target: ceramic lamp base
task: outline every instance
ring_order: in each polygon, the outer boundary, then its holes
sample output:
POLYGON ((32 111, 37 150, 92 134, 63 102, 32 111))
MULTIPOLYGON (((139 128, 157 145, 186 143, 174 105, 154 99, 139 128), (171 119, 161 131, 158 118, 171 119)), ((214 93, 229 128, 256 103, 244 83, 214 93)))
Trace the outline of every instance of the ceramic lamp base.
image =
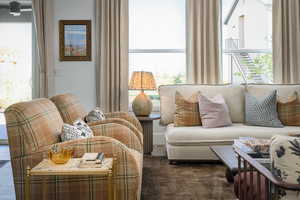
POLYGON ((152 103, 150 98, 143 92, 141 92, 134 100, 132 104, 132 109, 136 116, 147 116, 151 114, 152 108, 152 103))

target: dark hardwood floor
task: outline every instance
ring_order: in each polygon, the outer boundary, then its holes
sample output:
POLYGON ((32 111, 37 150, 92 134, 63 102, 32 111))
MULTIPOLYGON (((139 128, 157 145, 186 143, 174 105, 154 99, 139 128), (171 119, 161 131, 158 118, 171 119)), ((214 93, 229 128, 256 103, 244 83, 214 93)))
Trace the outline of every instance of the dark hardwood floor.
MULTIPOLYGON (((142 192, 142 200, 231 200, 236 199, 233 192, 233 185, 226 182, 225 175, 225 167, 219 164, 205 164, 189 163, 174 165, 169 165, 168 160, 164 157, 159 157, 145 156, 144 161, 142 192)), ((0 162, 0 200, 15 200, 12 175, 10 162, 3 163, 1 168, 1 161, 0 162)), ((0 160, 8 160, 9 160, 8 146, 0 146, 0 160)))

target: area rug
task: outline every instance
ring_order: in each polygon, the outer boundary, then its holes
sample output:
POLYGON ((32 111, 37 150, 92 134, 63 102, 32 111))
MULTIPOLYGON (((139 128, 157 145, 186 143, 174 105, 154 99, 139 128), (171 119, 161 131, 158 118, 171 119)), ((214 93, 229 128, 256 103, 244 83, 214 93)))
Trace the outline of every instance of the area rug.
MULTIPOLYGON (((219 164, 205 164, 189 163, 174 165, 169 165, 168 160, 164 157, 159 157, 145 156, 144 159, 143 178, 142 189, 142 200, 234 200, 236 199, 233 192, 233 185, 228 183, 227 182, 224 176, 225 172, 225 167, 219 164)), ((5 164, 0 167, 0 175, 1 179, 0 184, 0 200, 15 200, 11 166, 6 160, 5 164)), ((5 162, 0 161, 0 165, 5 162)))
POLYGON ((170 165, 165 157, 156 157, 146 156, 144 159, 143 178, 142 193, 142 199, 145 200, 231 200, 236 199, 233 190, 233 185, 228 183, 225 178, 225 167, 220 164, 211 164, 189 163, 174 165, 170 165))

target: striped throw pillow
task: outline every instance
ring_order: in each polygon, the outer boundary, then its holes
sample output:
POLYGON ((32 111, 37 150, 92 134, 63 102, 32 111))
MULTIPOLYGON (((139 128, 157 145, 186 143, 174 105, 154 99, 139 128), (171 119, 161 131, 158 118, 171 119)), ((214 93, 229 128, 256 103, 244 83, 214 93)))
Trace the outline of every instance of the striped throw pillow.
POLYGON ((285 101, 281 98, 279 96, 277 106, 279 118, 283 125, 290 126, 300 126, 300 103, 297 97, 297 92, 296 92, 285 101))
POLYGON ((200 96, 200 91, 193 94, 190 98, 186 99, 177 91, 175 95, 175 103, 176 107, 174 119, 174 126, 178 127, 183 126, 201 126, 201 121, 199 109, 198 98, 199 94, 200 96))
POLYGON ((247 92, 245 94, 245 115, 246 124, 249 125, 255 126, 276 127, 284 127, 278 118, 277 107, 277 92, 275 89, 271 94, 263 98, 259 99, 247 92))

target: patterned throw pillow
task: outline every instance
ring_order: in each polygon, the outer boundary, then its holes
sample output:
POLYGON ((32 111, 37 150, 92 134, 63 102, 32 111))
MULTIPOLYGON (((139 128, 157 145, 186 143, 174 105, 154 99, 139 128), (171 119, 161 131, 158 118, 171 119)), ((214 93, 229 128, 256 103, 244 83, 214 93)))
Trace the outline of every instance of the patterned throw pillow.
POLYGON ((257 126, 274 127, 284 127, 278 118, 277 107, 277 92, 275 89, 271 94, 263 98, 259 99, 258 99, 252 95, 247 92, 245 94, 245 120, 247 125, 257 126))
POLYGON ((96 107, 96 108, 89 112, 87 116, 85 118, 86 122, 88 122, 88 123, 97 121, 101 120, 105 120, 105 116, 103 112, 101 111, 99 107, 96 107))
POLYGON ((294 93, 294 94, 285 101, 281 98, 279 97, 277 106, 279 118, 283 125, 290 126, 300 126, 300 103, 297 97, 297 92, 294 93))
POLYGON ((228 126, 232 125, 232 122, 229 114, 229 110, 227 105, 222 95, 218 95, 213 98, 209 98, 203 95, 199 95, 198 100, 199 98, 199 108, 201 117, 202 125, 205 128, 214 128, 228 126))
POLYGON ((201 126, 201 121, 199 109, 198 98, 199 94, 200 96, 200 91, 194 94, 188 99, 186 99, 177 91, 175 95, 175 102, 176 108, 174 118, 174 126, 178 127, 183 126, 201 126))
POLYGON ((62 134, 60 135, 62 142, 72 140, 78 139, 87 138, 93 137, 93 132, 85 122, 79 119, 80 120, 76 120, 73 124, 73 126, 68 124, 64 124, 62 130, 62 134))

